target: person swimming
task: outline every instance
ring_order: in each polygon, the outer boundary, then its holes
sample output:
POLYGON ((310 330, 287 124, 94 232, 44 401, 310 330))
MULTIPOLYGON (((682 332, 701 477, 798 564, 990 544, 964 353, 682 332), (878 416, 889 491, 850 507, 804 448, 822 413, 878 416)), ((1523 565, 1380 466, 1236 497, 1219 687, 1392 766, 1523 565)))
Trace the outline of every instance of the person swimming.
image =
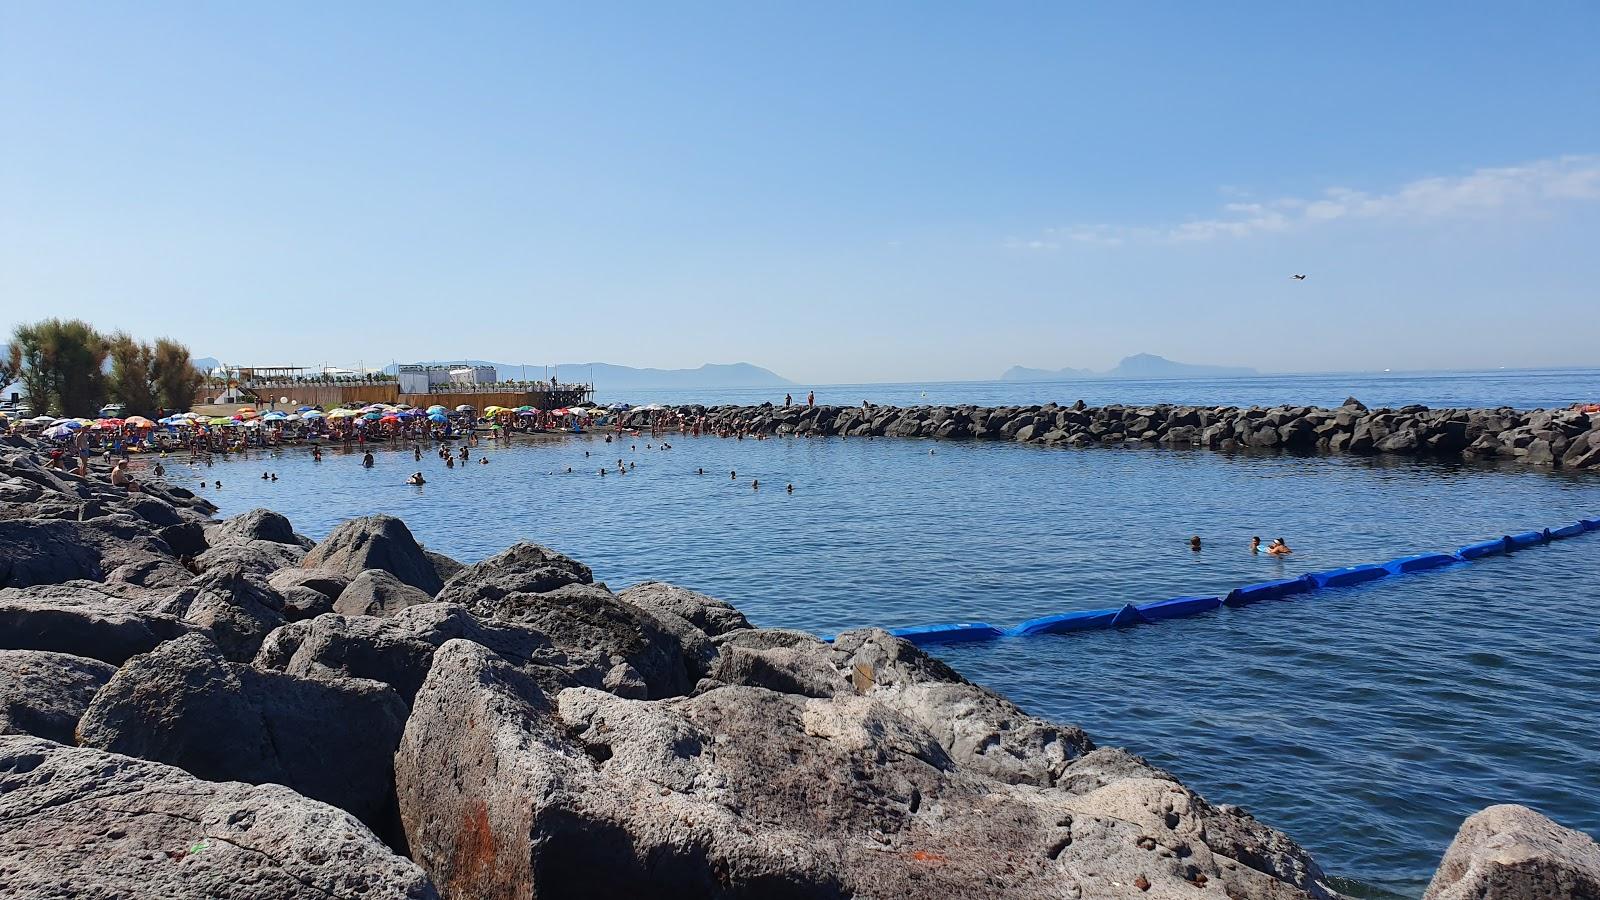
POLYGON ((1261 547, 1261 538, 1258 536, 1253 536, 1251 540, 1249 549, 1252 554, 1259 554, 1261 547))
POLYGON ((758 490, 759 488, 759 479, 755 479, 752 483, 752 488, 758 490))
POLYGON ((426 483, 423 473, 419 471, 408 477, 406 483, 409 485, 422 485, 426 483))
POLYGON ((1286 543, 1282 537, 1273 540, 1267 549, 1268 554, 1276 556, 1286 556, 1293 552, 1286 543))
POLYGON ((369 451, 364 454, 362 464, 364 468, 373 468, 375 464, 375 459, 372 453, 369 451))
POLYGON ((1198 552, 1202 551, 1202 539, 1197 535, 1191 537, 1189 541, 1189 547, 1191 551, 1198 552))
POLYGON ((789 483, 786 488, 786 492, 790 494, 794 493, 794 485, 791 483, 789 483))
POLYGON ((737 476, 736 470, 730 472, 730 480, 736 480, 737 476))

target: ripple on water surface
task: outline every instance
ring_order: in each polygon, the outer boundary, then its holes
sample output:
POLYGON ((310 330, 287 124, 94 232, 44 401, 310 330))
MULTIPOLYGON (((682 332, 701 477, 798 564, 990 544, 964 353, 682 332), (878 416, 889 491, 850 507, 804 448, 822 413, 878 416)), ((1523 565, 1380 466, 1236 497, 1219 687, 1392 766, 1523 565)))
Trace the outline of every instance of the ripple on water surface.
MULTIPOLYGON (((850 439, 726 440, 676 437, 666 452, 655 439, 566 438, 474 449, 492 461, 446 469, 436 456, 382 450, 372 471, 336 450, 314 464, 302 448, 194 468, 173 462, 170 475, 225 483, 203 491, 229 514, 264 505, 279 510, 316 538, 347 517, 382 511, 402 516, 427 545, 471 562, 522 538, 543 542, 583 560, 615 588, 649 578, 674 581, 731 600, 760 624, 827 631, 981 618, 1003 626, 1046 613, 1152 600, 1433 550, 1600 513, 1600 478, 1438 463, 1151 450, 1071 450, 1002 444, 850 439), (1251 534, 1286 537, 1298 552, 1282 561, 1243 552, 1251 534), (401 483, 419 467, 430 481, 419 489, 401 483), (1184 545, 1191 533, 1206 540, 1198 555, 1184 545), (626 475, 614 474, 618 457, 638 465, 626 475)), ((1462 818, 1490 802, 1524 802, 1575 828, 1600 833, 1600 725, 1591 709, 1600 689, 1600 618, 1591 599, 1600 571, 1600 535, 1590 535, 1506 557, 1135 629, 950 646, 937 651, 965 674, 1010 696, 1031 712, 1083 725, 1097 740, 1142 752, 1217 802, 1238 802, 1307 845, 1330 872, 1378 889, 1417 897, 1462 818)))

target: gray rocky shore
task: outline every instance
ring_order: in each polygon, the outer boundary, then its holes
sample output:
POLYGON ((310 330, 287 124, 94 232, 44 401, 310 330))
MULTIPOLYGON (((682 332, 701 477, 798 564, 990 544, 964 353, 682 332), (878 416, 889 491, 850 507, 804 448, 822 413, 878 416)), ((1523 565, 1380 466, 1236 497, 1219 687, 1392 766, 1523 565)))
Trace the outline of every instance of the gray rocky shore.
MULTIPOLYGON (((30 898, 343 898, 840 897, 873 898, 1326 898, 1339 896, 1304 848, 1237 807, 1206 801, 1170 775, 1119 749, 1096 746, 1079 728, 1036 718, 880 629, 848 631, 829 644, 801 632, 755 628, 731 605, 680 587, 651 582, 614 593, 579 562, 529 542, 468 566, 422 547, 401 520, 377 515, 345 522, 319 543, 298 535, 284 516, 260 510, 217 522, 211 505, 182 489, 156 483, 130 495, 93 470, 88 478, 48 469, 32 445, 0 437, 0 897, 30 898)), ((1429 898, 1593 898, 1600 880, 1600 852, 1592 840, 1519 807, 1494 807, 1468 819, 1429 890, 1429 898)))
POLYGON ((709 430, 782 435, 919 437, 1005 441, 1062 446, 1144 445, 1222 450, 1275 449, 1325 453, 1425 455, 1461 459, 1505 459, 1536 466, 1584 469, 1600 467, 1600 415, 1575 410, 1433 409, 1423 406, 1370 409, 1351 397, 1340 407, 1282 406, 1249 408, 1163 405, 1090 407, 1084 404, 992 407, 964 406, 874 407, 804 406, 680 406, 665 410, 637 410, 624 417, 627 426, 645 428, 657 417, 697 419, 704 416, 709 430))

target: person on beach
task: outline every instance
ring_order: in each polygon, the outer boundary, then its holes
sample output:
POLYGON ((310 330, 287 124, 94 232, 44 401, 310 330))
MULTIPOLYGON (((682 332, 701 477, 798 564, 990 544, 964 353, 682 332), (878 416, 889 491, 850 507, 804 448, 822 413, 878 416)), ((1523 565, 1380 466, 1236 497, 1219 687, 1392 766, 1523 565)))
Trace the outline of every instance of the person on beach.
POLYGON ((1198 535, 1190 537, 1189 546, 1192 552, 1200 552, 1202 549, 1202 542, 1200 537, 1198 535))
POLYGON ((1267 549, 1267 554, 1275 556, 1286 556, 1293 552, 1286 543, 1282 537, 1273 540, 1267 549))
POLYGON ((1252 554, 1258 554, 1261 549, 1261 538, 1258 536, 1253 536, 1251 540, 1249 549, 1252 554))
POLYGON ((808 391, 807 402, 807 407, 813 407, 815 404, 815 400, 814 391, 808 391))
POLYGON ((784 407, 788 408, 792 406, 792 394, 786 393, 784 400, 784 407))
POLYGON ((110 480, 113 486, 121 487, 125 487, 130 480, 123 462, 119 461, 113 465, 110 474, 110 480))

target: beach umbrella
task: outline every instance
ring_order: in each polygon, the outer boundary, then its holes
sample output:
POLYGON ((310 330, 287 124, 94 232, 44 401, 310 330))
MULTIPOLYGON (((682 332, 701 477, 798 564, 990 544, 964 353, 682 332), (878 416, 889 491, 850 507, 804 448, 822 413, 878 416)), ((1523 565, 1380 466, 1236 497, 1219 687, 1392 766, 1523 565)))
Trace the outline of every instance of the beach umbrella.
POLYGON ((268 413, 261 417, 262 421, 282 421, 287 419, 288 415, 285 413, 277 411, 273 411, 268 413))
POLYGON ((264 427, 263 421, 259 419, 253 419, 242 423, 243 427, 256 428, 264 427))
POLYGON ((209 420, 209 425, 218 426, 231 425, 235 424, 234 420, 228 417, 214 417, 209 420))
POLYGON ((72 436, 74 432, 63 425, 57 425, 46 429, 43 433, 45 437, 58 440, 67 438, 72 436))
POLYGON ((613 403, 607 408, 612 411, 625 411, 631 408, 629 404, 625 403, 613 403))
POLYGON ((428 413, 445 413, 449 411, 445 406, 436 404, 428 407, 427 410, 428 413))
POLYGON ((155 423, 145 417, 136 415, 129 417, 124 421, 126 425, 134 428, 143 429, 153 428, 155 423))
POLYGON ((309 421, 322 419, 328 417, 324 414, 314 410, 304 413, 303 418, 309 421))
POLYGON ((442 413, 431 413, 428 417, 430 421, 440 424, 446 423, 449 421, 447 416, 442 413))
POLYGON ((456 407, 455 412, 472 412, 476 410, 473 406, 464 404, 456 407))
POLYGON ((359 415, 356 411, 342 408, 333 410, 325 416, 330 419, 344 419, 353 417, 359 415))
POLYGON ((367 412, 362 415, 362 418, 369 421, 382 419, 383 417, 382 413, 374 411, 372 412, 367 412))
POLYGON ((306 405, 302 405, 297 408, 296 412, 300 413, 304 413, 310 411, 314 409, 313 407, 306 405))
POLYGON ((41 415, 28 420, 27 421, 34 424, 51 424, 56 421, 53 417, 46 415, 41 415))

